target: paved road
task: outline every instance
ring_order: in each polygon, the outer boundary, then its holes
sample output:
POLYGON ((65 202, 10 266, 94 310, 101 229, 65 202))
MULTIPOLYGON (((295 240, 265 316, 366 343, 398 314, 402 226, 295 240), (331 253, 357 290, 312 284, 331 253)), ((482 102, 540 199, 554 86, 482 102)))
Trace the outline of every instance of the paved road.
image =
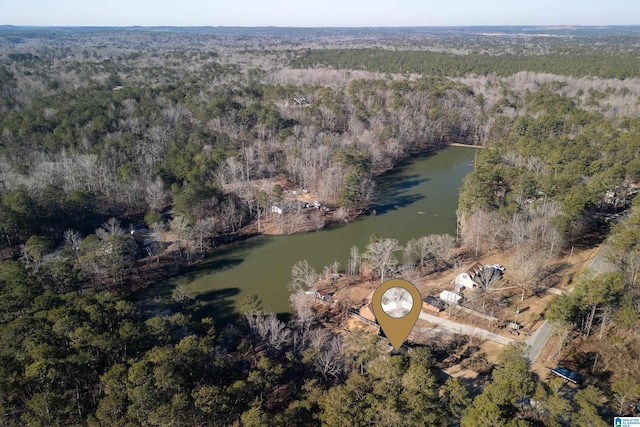
POLYGON ((553 334, 553 328, 545 321, 542 326, 537 329, 535 333, 528 338, 525 342, 529 347, 527 350, 527 355, 531 363, 535 361, 550 338, 553 334))
MULTIPOLYGON (((433 324, 437 325, 437 328, 428 328, 436 331, 440 330, 460 334, 472 335, 481 337, 500 344, 506 345, 513 341, 513 339, 496 334, 483 329, 474 327, 438 317, 421 311, 419 318, 433 324)), ((415 328, 418 329, 427 329, 425 328, 415 328)))
MULTIPOLYGON (((474 327, 438 317, 421 311, 419 318, 436 325, 436 328, 414 328, 425 332, 432 331, 444 331, 454 333, 478 336, 500 344, 506 345, 515 340, 496 334, 481 328, 474 327)), ((528 347, 527 351, 527 355, 531 363, 537 359, 550 338, 554 332, 552 327, 545 321, 537 331, 525 341, 528 347)), ((589 264, 589 268, 593 275, 605 272, 609 269, 610 265, 606 259, 607 248, 604 244, 589 264)), ((548 288, 548 292, 560 295, 563 291, 548 288)), ((569 292, 573 291, 572 287, 569 292)))
POLYGON ((588 271, 591 277, 602 273, 606 273, 612 271, 614 267, 607 259, 609 250, 606 241, 600 248, 597 254, 591 261, 588 267, 588 271))
MULTIPOLYGON (((527 354, 531 364, 535 361, 554 332, 552 327, 551 327, 546 320, 541 327, 530 337, 525 341, 529 347, 527 354)), ((596 255, 589 263, 588 270, 591 276, 606 272, 612 267, 606 258, 608 250, 606 243, 601 246, 596 255)), ((565 292, 557 289, 548 289, 547 292, 559 295, 565 292)), ((568 292, 572 292, 573 287, 568 290, 568 292)))

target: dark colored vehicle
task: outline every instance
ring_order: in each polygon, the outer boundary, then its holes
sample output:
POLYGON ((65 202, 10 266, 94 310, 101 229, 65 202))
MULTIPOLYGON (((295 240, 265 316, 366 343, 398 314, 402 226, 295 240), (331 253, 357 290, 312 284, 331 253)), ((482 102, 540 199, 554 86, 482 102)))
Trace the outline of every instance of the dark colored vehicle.
POLYGON ((581 384, 585 379, 580 374, 565 367, 558 366, 554 368, 549 368, 553 373, 575 384, 581 384))

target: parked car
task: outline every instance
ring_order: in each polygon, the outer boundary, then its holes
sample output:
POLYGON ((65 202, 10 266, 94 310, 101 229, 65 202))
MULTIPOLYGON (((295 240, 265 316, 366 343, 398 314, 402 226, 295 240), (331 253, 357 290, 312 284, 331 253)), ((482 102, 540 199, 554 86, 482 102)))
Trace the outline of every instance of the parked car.
POLYGON ((562 366, 558 366, 554 368, 549 368, 551 372, 561 377, 562 378, 575 384, 581 384, 584 380, 583 376, 578 373, 567 368, 562 366))

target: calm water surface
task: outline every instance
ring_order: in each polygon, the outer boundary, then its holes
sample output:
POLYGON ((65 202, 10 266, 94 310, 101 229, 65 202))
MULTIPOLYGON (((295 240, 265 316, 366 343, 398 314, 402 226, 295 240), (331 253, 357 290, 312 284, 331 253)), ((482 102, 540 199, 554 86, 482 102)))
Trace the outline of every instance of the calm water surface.
POLYGON ((349 224, 335 225, 316 232, 285 236, 259 236, 218 248, 203 262, 179 276, 145 291, 141 297, 148 307, 157 308, 170 299, 171 291, 177 284, 185 284, 196 292, 198 300, 205 304, 203 312, 223 322, 233 314, 238 303, 249 294, 255 293, 260 297, 265 308, 277 313, 286 313, 290 311, 288 286, 292 264, 305 258, 320 272, 324 266, 336 260, 343 266, 347 264, 351 247, 357 245, 362 252, 370 236, 375 233, 382 237, 397 238, 403 246, 409 239, 425 235, 447 233, 455 235, 456 228, 455 213, 458 201, 458 191, 463 179, 472 169, 476 149, 461 147, 449 147, 431 156, 411 159, 378 178, 378 204, 375 208, 377 214, 359 218, 349 224))

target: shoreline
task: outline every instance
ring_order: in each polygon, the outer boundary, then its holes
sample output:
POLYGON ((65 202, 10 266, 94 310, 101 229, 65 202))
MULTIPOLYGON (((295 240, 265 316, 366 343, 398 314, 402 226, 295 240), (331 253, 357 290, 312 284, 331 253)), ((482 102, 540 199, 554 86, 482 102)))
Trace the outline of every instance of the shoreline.
POLYGON ((487 147, 483 146, 480 146, 467 144, 461 143, 449 143, 448 146, 457 147, 473 148, 480 149, 484 149, 487 147))
MULTIPOLYGON (((348 223, 364 215, 371 214, 375 215, 375 203, 372 203, 359 209, 347 211, 344 218, 336 218, 335 213, 337 208, 333 205, 330 212, 327 212, 321 216, 326 219, 323 222, 322 226, 312 225, 308 221, 298 230, 291 232, 273 232, 273 228, 277 227, 269 223, 270 221, 275 222, 270 218, 265 217, 260 227, 262 230, 258 232, 257 218, 251 221, 239 229, 235 234, 240 235, 249 234, 250 236, 265 235, 277 236, 280 235, 288 235, 311 232, 320 230, 330 225, 338 223, 348 223), (262 228, 267 227, 267 232, 262 228)), ((429 150, 408 153, 408 156, 401 159, 386 169, 378 169, 372 171, 372 175, 375 181, 380 176, 395 169, 399 165, 411 159, 418 158, 424 156, 429 156, 449 147, 462 147, 484 149, 485 147, 453 142, 436 146, 429 150)), ((294 217, 293 213, 281 216, 280 220, 294 217)))
MULTIPOLYGON (((208 258, 214 250, 219 250, 230 244, 263 235, 268 236, 281 236, 306 233, 318 231, 335 224, 347 224, 365 215, 375 215, 375 203, 371 203, 366 207, 346 212, 346 215, 338 217, 334 206, 329 213, 313 209, 306 209, 293 213, 282 215, 265 212, 260 221, 260 232, 258 232, 258 220, 254 219, 244 225, 233 233, 220 235, 213 238, 214 244, 206 252, 195 257, 189 262, 182 262, 176 263, 169 250, 160 255, 160 265, 154 263, 154 268, 163 271, 162 275, 143 273, 144 279, 138 274, 131 274, 131 280, 147 282, 143 284, 138 282, 138 286, 130 286, 134 294, 139 294, 140 290, 148 289, 169 279, 182 275, 186 270, 200 264, 208 258), (299 218, 297 228, 291 228, 288 224, 294 218, 299 218)), ((456 146, 476 148, 484 148, 458 143, 437 145, 431 149, 419 152, 414 152, 396 162, 387 169, 372 171, 372 176, 375 181, 382 175, 393 170, 402 163, 415 158, 432 155, 450 146, 456 146)), ((146 266, 148 260, 142 258, 138 267, 146 266)), ((150 267, 143 267, 142 270, 146 270, 150 267)))

